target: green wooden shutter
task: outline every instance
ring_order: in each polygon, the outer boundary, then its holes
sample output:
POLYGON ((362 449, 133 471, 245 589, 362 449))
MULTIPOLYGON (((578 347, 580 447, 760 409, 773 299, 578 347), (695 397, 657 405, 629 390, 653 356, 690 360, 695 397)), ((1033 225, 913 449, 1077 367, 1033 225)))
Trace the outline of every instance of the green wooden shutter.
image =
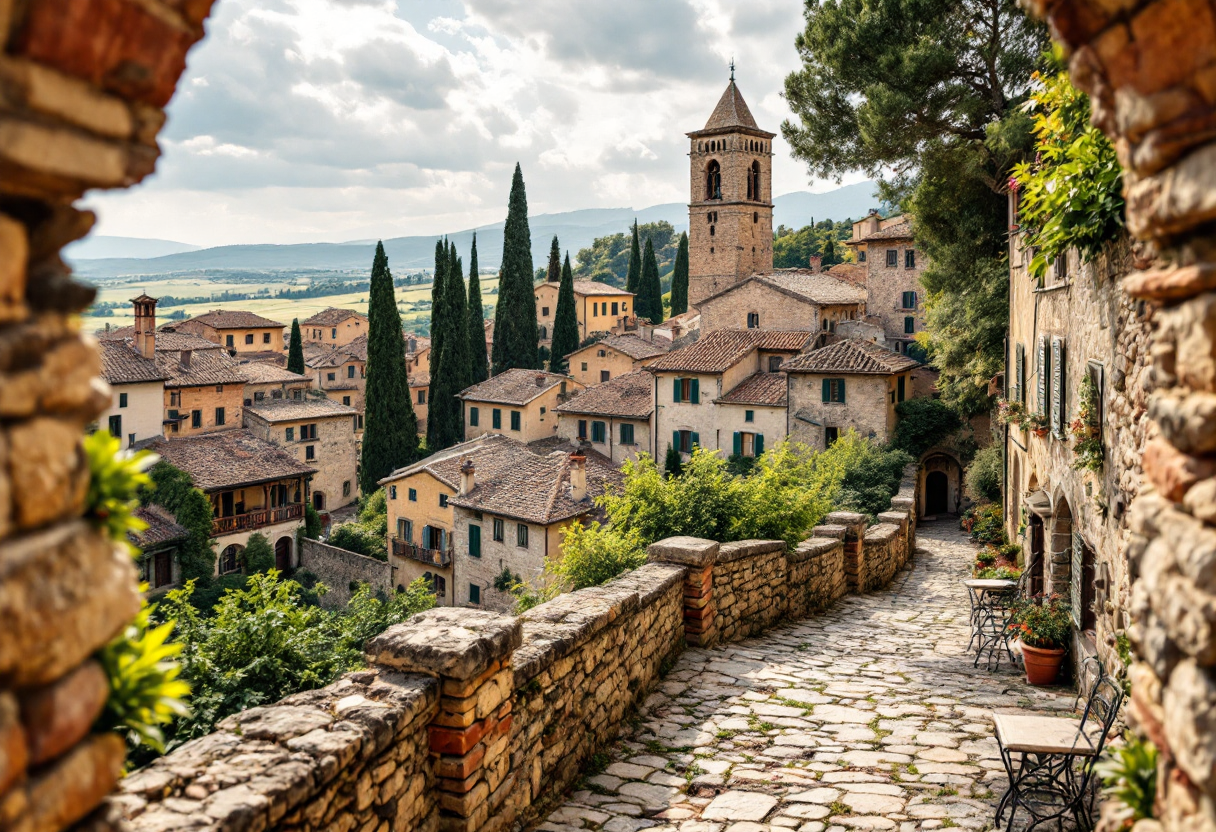
POLYGON ((846 382, 843 378, 837 380, 839 385, 840 403, 844 404, 846 401, 846 382))
POLYGON ((1015 348, 1014 389, 1013 400, 1024 403, 1025 399, 1025 393, 1024 389, 1025 381, 1025 351, 1022 343, 1017 343, 1015 348))
POLYGON ((741 432, 733 432, 733 454, 737 456, 742 454, 742 436, 741 432))
POLYGON ((1048 350, 1048 341, 1046 335, 1039 335, 1037 347, 1037 362, 1036 366, 1037 374, 1037 411, 1040 415, 1047 416, 1049 407, 1048 396, 1049 389, 1048 376, 1050 369, 1050 360, 1048 350))
POLYGON ((764 451, 764 435, 757 433, 754 438, 754 454, 757 458, 762 455, 764 451))
POLYGON ((673 402, 681 402, 681 379, 677 377, 673 382, 673 402))
POLYGON ((469 524, 469 553, 471 557, 477 558, 481 558, 481 529, 479 525, 469 524))
POLYGON ((1065 346, 1063 339, 1057 337, 1052 339, 1051 350, 1052 372, 1051 397, 1051 424, 1053 433, 1057 439, 1064 439, 1067 433, 1066 383, 1065 346))
POLYGON ((696 377, 691 380, 690 399, 693 404, 699 404, 699 381, 696 377))
POLYGON ((672 447, 678 451, 682 451, 681 443, 680 438, 680 433, 678 430, 673 432, 673 438, 672 447))
POLYGON ((830 379, 826 378, 822 380, 822 401, 826 403, 831 402, 830 379))
POLYGON ((700 444, 699 435, 696 431, 691 434, 691 439, 693 446, 699 446, 700 444))

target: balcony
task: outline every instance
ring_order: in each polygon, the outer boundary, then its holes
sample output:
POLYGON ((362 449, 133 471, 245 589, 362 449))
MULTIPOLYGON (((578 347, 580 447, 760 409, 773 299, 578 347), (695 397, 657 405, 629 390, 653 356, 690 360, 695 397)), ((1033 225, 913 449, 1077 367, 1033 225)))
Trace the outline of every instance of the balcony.
POLYGON ((397 538, 391 538, 392 553, 396 556, 411 559, 425 564, 442 567, 449 567, 452 561, 452 549, 443 550, 426 548, 397 538))
POLYGON ((303 518, 305 509, 304 504, 300 503, 274 508, 262 509, 226 517, 214 518, 213 523, 213 534, 218 535, 256 529, 303 518))

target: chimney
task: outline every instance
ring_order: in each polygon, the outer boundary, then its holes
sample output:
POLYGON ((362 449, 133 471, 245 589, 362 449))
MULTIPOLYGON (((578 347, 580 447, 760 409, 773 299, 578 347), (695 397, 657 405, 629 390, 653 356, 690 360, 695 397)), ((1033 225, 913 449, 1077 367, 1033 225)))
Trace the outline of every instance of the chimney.
POLYGON ((180 366, 184 369, 189 369, 191 366, 192 350, 184 349, 179 352, 179 358, 180 366))
POLYGON ((539 387, 544 387, 547 381, 546 376, 538 374, 535 378, 536 386, 539 387))
POLYGON ((142 357, 149 360, 154 359, 155 351, 156 317, 155 313, 156 309, 157 299, 143 294, 132 300, 134 311, 135 347, 142 357))
POLYGON ((587 495, 586 474, 586 457, 578 453, 572 453, 569 459, 570 465, 569 469, 570 475, 571 496, 574 501, 579 502, 585 499, 587 495))
POLYGON ((810 269, 812 273, 817 274, 821 272, 822 268, 822 255, 810 255, 809 262, 810 269))
POLYGON ((460 468, 460 477, 459 492, 458 496, 465 496, 471 492, 475 487, 476 483, 475 476, 475 467, 470 457, 466 458, 463 462, 460 468))

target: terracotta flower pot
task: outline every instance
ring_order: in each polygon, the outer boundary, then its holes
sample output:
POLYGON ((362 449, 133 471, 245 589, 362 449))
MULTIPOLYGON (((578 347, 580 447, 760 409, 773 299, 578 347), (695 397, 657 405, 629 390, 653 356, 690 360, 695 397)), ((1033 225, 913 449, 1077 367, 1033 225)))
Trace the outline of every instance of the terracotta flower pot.
POLYGON ((1020 643, 1028 684, 1039 686, 1051 685, 1055 683, 1066 651, 1062 648, 1049 649, 1030 646, 1024 642, 1020 643))
POLYGON ((1049 428, 1044 427, 1040 428, 1034 428, 1033 431, 1034 435, 1041 437, 1045 436, 1049 433, 1049 428))

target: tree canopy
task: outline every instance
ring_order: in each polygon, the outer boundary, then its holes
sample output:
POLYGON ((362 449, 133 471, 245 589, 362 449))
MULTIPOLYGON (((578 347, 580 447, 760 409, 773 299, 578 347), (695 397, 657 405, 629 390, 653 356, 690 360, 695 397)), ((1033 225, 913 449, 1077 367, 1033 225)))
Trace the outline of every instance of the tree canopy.
POLYGON ((287 365, 287 371, 301 375, 305 373, 305 365, 302 346, 301 329, 297 318, 293 318, 291 327, 289 351, 287 365))
POLYGON ((550 371, 560 373, 568 371, 566 357, 579 348, 579 334, 571 264, 567 253, 562 269, 555 316, 551 348, 550 371))
POLYGON ((638 224, 635 218, 633 225, 625 287, 627 291, 638 294, 640 284, 642 267, 639 242, 638 224))
MULTIPOLYGON (((628 280, 628 271, 632 253, 632 227, 627 231, 594 239, 591 247, 579 250, 574 263, 574 274, 576 278, 593 280, 621 288, 626 288, 628 280)), ((676 257, 679 239, 672 225, 664 220, 638 225, 639 238, 650 238, 655 248, 656 259, 661 277, 669 271, 676 257)), ((639 270, 640 266, 640 250, 639 246, 639 270)))
POLYGON ((483 305, 481 297, 476 235, 474 231, 470 255, 467 312, 467 332, 470 368, 469 384, 476 384, 486 380, 489 375, 488 357, 486 348, 483 305))
POLYGON ((641 274, 634 303, 634 311, 639 318, 644 318, 655 324, 660 323, 665 319, 662 298, 662 292, 654 248, 651 240, 647 238, 643 255, 641 274))
POLYGON ((498 302, 495 309, 495 325, 492 352, 493 373, 497 374, 512 368, 534 369, 539 367, 538 342, 530 235, 525 187, 521 168, 517 163, 513 177, 504 232, 504 243, 498 302))
POLYGON ((680 234, 677 251, 672 273, 670 302, 672 316, 683 314, 688 311, 689 261, 688 239, 686 233, 680 234))

